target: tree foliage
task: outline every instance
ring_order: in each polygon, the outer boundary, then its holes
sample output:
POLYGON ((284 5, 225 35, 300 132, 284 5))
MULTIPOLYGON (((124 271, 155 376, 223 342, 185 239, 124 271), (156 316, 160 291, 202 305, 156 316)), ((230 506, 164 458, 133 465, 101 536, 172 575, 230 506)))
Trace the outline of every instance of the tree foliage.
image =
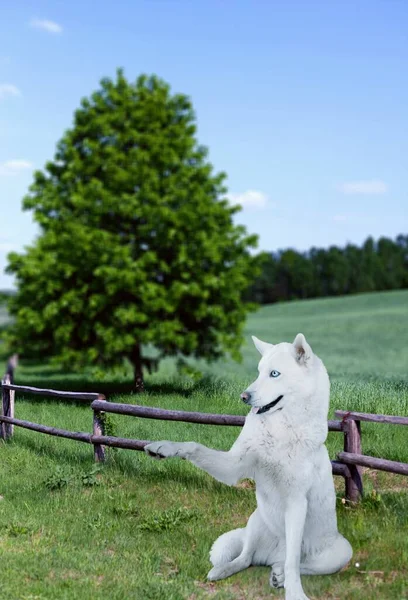
POLYGON ((207 150, 196 141, 195 115, 189 98, 180 94, 171 94, 169 86, 155 76, 140 76, 135 83, 129 83, 120 69, 115 80, 103 79, 99 90, 81 102, 81 107, 75 112, 73 125, 58 143, 54 160, 47 163, 43 171, 36 171, 29 194, 23 199, 23 209, 31 211, 40 228, 40 237, 22 254, 10 253, 8 272, 16 276, 18 292, 9 305, 15 320, 12 336, 13 349, 24 354, 34 350, 71 366, 88 364, 113 365, 128 357, 135 366, 136 386, 142 387, 141 344, 154 344, 162 357, 176 354, 215 359, 227 352, 238 358, 243 323, 251 305, 242 301, 244 291, 257 272, 257 259, 250 254, 250 248, 256 246, 256 236, 248 236, 244 227, 233 224, 233 216, 241 207, 231 207, 225 198, 224 173, 215 173, 207 158, 207 150))
POLYGON ((343 295, 364 292, 408 288, 408 235, 399 235, 395 241, 382 237, 376 243, 370 236, 361 247, 349 244, 343 249, 332 245, 329 249, 314 248, 304 253, 291 249, 269 254, 264 253, 262 271, 248 291, 247 298, 262 304, 288 300, 343 295))

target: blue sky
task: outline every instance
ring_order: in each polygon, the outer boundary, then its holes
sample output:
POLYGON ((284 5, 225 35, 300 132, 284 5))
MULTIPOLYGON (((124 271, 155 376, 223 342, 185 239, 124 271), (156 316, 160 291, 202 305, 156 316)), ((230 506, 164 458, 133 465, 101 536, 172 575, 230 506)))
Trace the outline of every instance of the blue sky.
POLYGON ((0 288, 11 287, 12 279, 2 273, 8 252, 30 243, 37 233, 30 214, 21 212, 21 200, 31 181, 33 168, 41 168, 54 154, 55 144, 69 125, 81 98, 93 92, 102 76, 114 76, 116 68, 121 65, 130 80, 142 73, 155 73, 167 80, 175 91, 191 95, 197 116, 199 141, 209 147, 211 160, 217 170, 227 171, 230 195, 245 206, 237 219, 260 236, 260 249, 271 250, 290 246, 303 250, 313 245, 360 243, 368 236, 395 235, 408 232, 408 33, 408 0, 234 0, 189 0, 45 1, 2 0, 0 12, 0 288))

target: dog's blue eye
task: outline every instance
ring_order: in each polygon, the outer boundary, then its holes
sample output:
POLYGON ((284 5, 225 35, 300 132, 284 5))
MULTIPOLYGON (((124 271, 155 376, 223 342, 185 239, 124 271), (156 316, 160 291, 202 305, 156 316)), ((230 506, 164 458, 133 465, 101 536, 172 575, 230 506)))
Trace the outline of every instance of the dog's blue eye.
POLYGON ((270 377, 274 378, 278 377, 281 373, 276 370, 272 370, 270 374, 270 377))

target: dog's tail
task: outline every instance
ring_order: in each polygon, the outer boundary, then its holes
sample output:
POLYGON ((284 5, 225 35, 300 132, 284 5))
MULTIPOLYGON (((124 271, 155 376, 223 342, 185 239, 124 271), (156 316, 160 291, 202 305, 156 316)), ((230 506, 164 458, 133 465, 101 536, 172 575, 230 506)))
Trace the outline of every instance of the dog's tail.
POLYGON ((239 528, 221 535, 214 543, 210 552, 210 561, 214 567, 230 562, 239 556, 243 550, 244 542, 245 528, 239 528))

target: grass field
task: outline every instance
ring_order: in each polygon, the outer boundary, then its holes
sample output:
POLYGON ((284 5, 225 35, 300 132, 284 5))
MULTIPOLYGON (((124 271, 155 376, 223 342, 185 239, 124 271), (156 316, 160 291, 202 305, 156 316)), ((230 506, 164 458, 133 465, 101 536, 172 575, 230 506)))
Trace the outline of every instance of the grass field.
MULTIPOLYGON (((110 451, 108 463, 95 473, 91 446, 50 437, 16 428, 14 439, 1 447, 0 476, 0 556, 2 568, 0 599, 139 600, 263 599, 284 596, 269 589, 269 569, 254 567, 223 582, 209 583, 204 579, 210 567, 207 554, 212 543, 222 532, 244 524, 256 504, 251 481, 231 488, 218 483, 183 460, 153 461, 139 452, 110 451)), ((246 414, 238 395, 255 376, 258 356, 249 339, 250 333, 273 343, 292 339, 302 330, 316 353, 324 360, 332 380, 331 412, 336 408, 408 415, 408 291, 323 300, 305 301, 265 307, 248 319, 242 365, 227 361, 209 367, 199 363, 206 376, 198 383, 176 375, 173 361, 164 361, 158 374, 147 379, 147 391, 141 398, 129 394, 130 372, 108 373, 97 378, 90 373, 70 374, 46 365, 22 365, 17 374, 18 382, 49 387, 106 392, 111 400, 196 411, 246 414)), ((337 477, 339 529, 353 544, 354 556, 351 565, 343 572, 327 577, 303 578, 305 592, 313 599, 408 599, 408 479, 379 472, 365 472, 366 499, 358 508, 342 504, 343 482, 337 477)), ((227 449, 238 435, 237 428, 171 423, 114 416, 110 423, 117 435, 145 439, 195 440, 216 448, 227 449)), ((60 403, 38 397, 19 397, 16 403, 16 417, 78 431, 91 431, 93 415, 87 406, 60 403)), ((362 424, 364 453, 408 462, 408 431, 402 427, 362 424)), ((327 443, 332 457, 342 448, 342 435, 332 432, 327 443)))

